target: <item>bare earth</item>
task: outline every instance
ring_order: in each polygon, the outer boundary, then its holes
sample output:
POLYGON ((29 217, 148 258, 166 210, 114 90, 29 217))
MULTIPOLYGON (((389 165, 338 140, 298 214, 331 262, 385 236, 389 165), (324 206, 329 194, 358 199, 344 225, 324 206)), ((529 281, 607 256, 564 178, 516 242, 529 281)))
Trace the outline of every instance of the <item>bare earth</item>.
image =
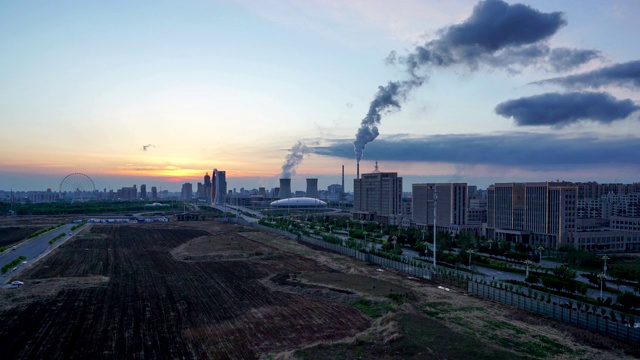
POLYGON ((0 291, 0 338, 6 358, 234 358, 259 358, 354 359, 361 358, 518 359, 624 359, 638 356, 638 350, 628 345, 498 304, 469 296, 462 289, 439 290, 436 284, 413 278, 326 251, 311 248, 274 235, 239 226, 212 222, 94 225, 18 275, 26 286, 0 291))

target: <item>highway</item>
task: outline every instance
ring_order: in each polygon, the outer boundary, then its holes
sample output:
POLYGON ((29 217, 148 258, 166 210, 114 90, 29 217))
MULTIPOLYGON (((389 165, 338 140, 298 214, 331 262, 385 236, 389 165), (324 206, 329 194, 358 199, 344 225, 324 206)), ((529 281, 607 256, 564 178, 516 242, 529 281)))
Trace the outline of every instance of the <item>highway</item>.
MULTIPOLYGON (((14 268, 9 270, 6 274, 0 274, 0 283, 3 284, 13 277, 20 280, 17 276, 19 272, 38 259, 59 246, 73 235, 71 229, 76 224, 70 223, 40 235, 34 238, 23 241, 16 245, 15 249, 9 248, 0 255, 0 268, 16 259, 20 256, 26 256, 26 263, 22 262, 14 268), (52 244, 48 242, 63 232, 67 235, 52 244)), ((89 225, 88 224, 73 232, 74 233, 89 225)))

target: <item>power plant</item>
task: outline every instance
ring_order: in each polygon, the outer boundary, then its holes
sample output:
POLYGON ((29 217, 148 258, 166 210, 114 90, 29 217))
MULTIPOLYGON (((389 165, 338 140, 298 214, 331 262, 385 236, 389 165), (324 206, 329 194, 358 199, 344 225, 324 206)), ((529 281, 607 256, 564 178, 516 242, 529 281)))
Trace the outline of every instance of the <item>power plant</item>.
POLYGON ((280 187, 279 191, 278 198, 283 199, 290 198, 291 196, 291 180, 290 178, 284 179, 286 178, 281 178, 280 181, 280 187))
POLYGON ((313 198, 318 198, 319 195, 318 190, 318 179, 316 178, 307 178, 306 181, 306 186, 307 184, 306 191, 306 197, 313 198))

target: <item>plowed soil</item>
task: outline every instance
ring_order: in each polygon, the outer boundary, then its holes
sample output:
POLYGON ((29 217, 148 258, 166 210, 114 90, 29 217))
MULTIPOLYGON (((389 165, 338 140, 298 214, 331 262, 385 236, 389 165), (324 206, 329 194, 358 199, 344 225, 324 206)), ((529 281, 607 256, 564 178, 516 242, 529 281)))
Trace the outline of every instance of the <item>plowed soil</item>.
POLYGON ((0 293, 0 351, 6 359, 113 358, 177 359, 182 358, 240 359, 269 358, 341 359, 430 359, 623 359, 638 355, 634 347, 494 303, 468 296, 463 289, 441 289, 435 283, 413 278, 329 252, 313 248, 270 234, 239 226, 209 222, 192 223, 95 225, 20 274, 26 285, 16 289, 3 289, 0 293))

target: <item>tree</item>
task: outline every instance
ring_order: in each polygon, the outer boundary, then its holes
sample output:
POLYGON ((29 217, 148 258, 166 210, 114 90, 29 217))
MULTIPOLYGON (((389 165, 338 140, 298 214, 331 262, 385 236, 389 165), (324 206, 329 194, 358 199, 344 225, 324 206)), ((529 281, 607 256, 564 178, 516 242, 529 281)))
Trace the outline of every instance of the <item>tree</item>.
POLYGON ((540 280, 537 275, 529 275, 525 280, 525 282, 532 284, 537 284, 541 281, 540 280))
POLYGON ((640 306, 640 297, 636 296, 633 292, 629 291, 627 291, 622 294, 618 295, 617 299, 617 303, 621 305, 626 310, 640 306))
POLYGON ((425 243, 423 242, 417 242, 415 246, 415 249, 421 257, 425 256, 426 254, 427 247, 425 243))

